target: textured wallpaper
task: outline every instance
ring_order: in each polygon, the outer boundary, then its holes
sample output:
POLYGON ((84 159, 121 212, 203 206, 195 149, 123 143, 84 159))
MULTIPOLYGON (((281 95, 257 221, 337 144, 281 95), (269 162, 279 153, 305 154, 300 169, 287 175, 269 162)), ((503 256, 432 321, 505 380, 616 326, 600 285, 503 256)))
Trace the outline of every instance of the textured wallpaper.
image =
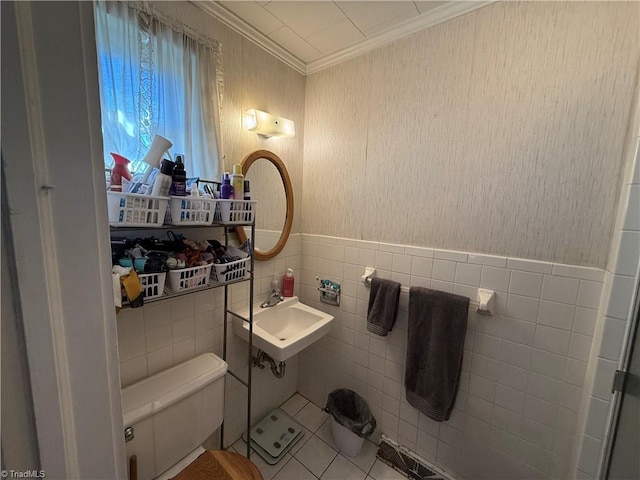
POLYGON ((416 34, 368 54, 307 77, 306 94, 302 231, 307 233, 513 256, 579 265, 605 267, 614 220, 623 150, 639 56, 639 3, 510 2, 498 3, 416 34))
MULTIPOLYGON (((223 58, 224 92, 222 103, 221 123, 223 152, 225 156, 225 170, 231 171, 232 165, 254 150, 266 149, 274 152, 283 160, 291 178, 297 205, 301 205, 303 143, 304 137, 305 77, 287 66, 262 49, 216 20, 191 3, 181 1, 171 2, 158 1, 153 5, 164 13, 183 22, 197 31, 221 42, 223 58), (294 120, 297 135, 291 139, 264 138, 242 129, 242 113, 251 107, 294 120)), ((282 222, 284 217, 284 201, 270 202, 267 198, 254 195, 254 199, 261 201, 265 207, 271 203, 273 208, 263 208, 260 213, 261 220, 266 228, 282 222)), ((284 194, 279 184, 252 185, 256 193, 273 191, 284 194)), ((294 215, 293 232, 300 232, 300 208, 294 215)))

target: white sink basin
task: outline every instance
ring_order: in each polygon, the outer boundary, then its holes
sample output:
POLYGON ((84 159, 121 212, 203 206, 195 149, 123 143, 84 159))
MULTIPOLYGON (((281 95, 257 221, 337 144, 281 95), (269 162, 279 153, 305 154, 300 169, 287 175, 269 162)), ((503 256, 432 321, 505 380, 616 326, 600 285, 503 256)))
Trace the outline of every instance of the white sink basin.
MULTIPOLYGON (((254 305, 253 326, 253 345, 266 353, 276 361, 281 362, 295 355, 328 333, 334 317, 330 315, 299 302, 298 297, 294 296, 283 301, 272 307, 262 308, 258 305, 254 305)), ((233 315, 233 329, 235 334, 248 342, 249 334, 249 323, 233 315)), ((248 318, 248 309, 238 314, 248 318)))

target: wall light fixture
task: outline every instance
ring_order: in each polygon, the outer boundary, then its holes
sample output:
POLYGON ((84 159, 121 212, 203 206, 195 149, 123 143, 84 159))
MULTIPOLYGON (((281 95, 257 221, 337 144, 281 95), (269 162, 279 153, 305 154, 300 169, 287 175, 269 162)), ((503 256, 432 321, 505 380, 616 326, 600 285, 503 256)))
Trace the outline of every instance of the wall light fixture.
POLYGON ((272 137, 289 138, 295 136, 295 126, 293 121, 282 117, 277 117, 266 112, 255 109, 249 109, 243 116, 243 123, 245 128, 265 137, 272 137))

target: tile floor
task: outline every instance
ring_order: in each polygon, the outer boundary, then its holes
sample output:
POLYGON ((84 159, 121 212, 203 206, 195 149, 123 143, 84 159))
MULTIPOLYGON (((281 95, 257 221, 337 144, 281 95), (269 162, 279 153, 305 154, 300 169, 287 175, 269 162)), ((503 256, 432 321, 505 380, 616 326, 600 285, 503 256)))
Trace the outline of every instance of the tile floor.
MULTIPOLYGON (((304 427, 304 436, 277 465, 268 465, 256 452, 252 454, 251 459, 259 468, 265 480, 407 480, 402 475, 376 458, 377 446, 368 440, 365 441, 361 453, 356 457, 348 457, 341 454, 332 439, 330 416, 317 406, 297 393, 279 407, 304 427)), ((231 448, 245 455, 246 444, 241 438, 231 448)))

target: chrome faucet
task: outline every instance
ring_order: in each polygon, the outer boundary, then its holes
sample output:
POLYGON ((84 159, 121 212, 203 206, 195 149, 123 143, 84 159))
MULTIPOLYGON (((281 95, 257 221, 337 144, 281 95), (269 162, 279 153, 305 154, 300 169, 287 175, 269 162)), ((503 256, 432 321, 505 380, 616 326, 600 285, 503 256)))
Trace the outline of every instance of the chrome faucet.
POLYGON ((279 289, 275 288, 274 288, 267 299, 260 305, 262 309, 263 308, 271 307, 276 305, 280 302, 284 300, 284 298, 281 293, 279 289))

